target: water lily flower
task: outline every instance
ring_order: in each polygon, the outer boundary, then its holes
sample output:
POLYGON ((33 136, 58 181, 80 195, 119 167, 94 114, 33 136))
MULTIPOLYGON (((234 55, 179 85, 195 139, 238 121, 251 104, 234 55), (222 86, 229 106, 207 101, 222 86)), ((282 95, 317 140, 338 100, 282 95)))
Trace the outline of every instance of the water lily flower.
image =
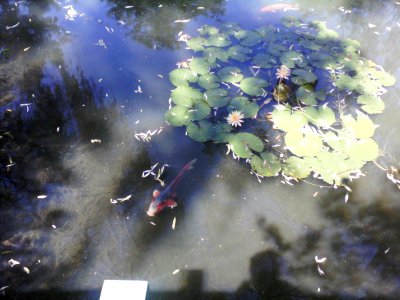
POLYGON ((244 122, 244 116, 241 111, 232 111, 228 116, 226 119, 227 119, 228 124, 234 127, 242 125, 240 124, 244 122))
POLYGON ((281 67, 277 69, 276 76, 277 78, 281 80, 284 79, 288 79, 289 75, 290 77, 291 72, 289 68, 284 65, 281 66, 281 67))

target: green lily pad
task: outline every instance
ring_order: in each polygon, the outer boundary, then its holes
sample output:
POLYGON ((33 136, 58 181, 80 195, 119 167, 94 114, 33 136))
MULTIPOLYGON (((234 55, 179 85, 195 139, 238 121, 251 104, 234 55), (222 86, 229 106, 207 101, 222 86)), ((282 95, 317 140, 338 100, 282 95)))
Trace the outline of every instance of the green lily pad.
POLYGON ((228 92, 224 89, 219 88, 215 89, 212 89, 208 90, 204 93, 206 102, 212 107, 223 107, 227 105, 229 103, 230 99, 229 97, 226 97, 227 93, 228 92))
POLYGON ((267 53, 269 53, 277 57, 283 55, 281 54, 285 52, 289 49, 281 44, 277 43, 272 43, 274 44, 270 44, 267 49, 267 53))
POLYGON ((271 25, 262 25, 262 26, 256 29, 256 32, 262 36, 263 37, 267 36, 274 33, 274 27, 271 25))
POLYGON ((219 60, 223 62, 227 62, 229 58, 229 53, 223 49, 222 48, 214 47, 210 47, 206 49, 205 49, 203 53, 203 56, 208 62, 213 63, 218 59, 219 60))
POLYGON ((171 83, 178 87, 182 85, 187 86, 188 86, 190 81, 192 83, 197 82, 198 78, 197 74, 190 70, 188 69, 182 68, 180 69, 176 69, 169 73, 169 78, 171 82, 171 83))
POLYGON ((193 122, 188 123, 186 131, 189 137, 194 140, 200 142, 212 141, 217 142, 227 142, 227 140, 230 135, 229 133, 233 128, 227 124, 223 124, 219 123, 215 124, 209 121, 203 120, 197 123, 193 122))
POLYGON ((236 46, 231 46, 227 51, 229 55, 231 58, 240 62, 244 62, 250 60, 250 58, 249 54, 253 53, 252 52, 252 50, 250 48, 242 46, 243 45, 234 45, 236 46))
POLYGON ((287 16, 283 18, 282 19, 282 24, 285 26, 289 28, 294 27, 300 27, 303 22, 299 18, 292 16, 287 16))
POLYGON ((364 164, 361 160, 350 158, 347 154, 339 152, 333 151, 335 152, 322 151, 315 157, 306 157, 305 160, 311 167, 313 172, 321 177, 321 179, 330 184, 342 185, 343 179, 348 178, 351 174, 358 171, 364 164))
POLYGON ((282 106, 278 106, 281 108, 276 108, 272 113, 272 119, 275 127, 280 130, 287 132, 295 130, 298 130, 302 128, 309 123, 306 117, 300 112, 299 111, 293 112, 287 107, 286 107, 282 109, 282 106))
POLYGON ((322 46, 313 41, 306 38, 303 38, 299 40, 299 44, 305 48, 310 49, 308 50, 319 51, 322 47, 322 46))
POLYGON ((235 83, 241 81, 243 78, 243 76, 240 69, 236 67, 225 67, 218 71, 217 74, 221 81, 226 82, 235 83))
POLYGON ((308 85, 303 85, 298 88, 296 92, 296 99, 302 103, 308 105, 316 105, 317 103, 316 96, 314 92, 314 87, 310 84, 306 84, 308 85))
POLYGON ((208 73, 209 73, 210 67, 210 63, 206 60, 203 58, 196 58, 198 57, 194 58, 189 62, 189 66, 192 71, 198 74, 202 75, 208 73))
POLYGON ((310 64, 315 67, 318 68, 325 68, 329 66, 330 65, 335 65, 335 59, 331 56, 330 55, 318 52, 313 52, 309 54, 308 55, 310 64))
POLYGON ((204 101, 200 100, 201 101, 196 101, 193 106, 188 111, 190 121, 191 120, 202 120, 208 116, 210 114, 211 110, 210 106, 204 101))
POLYGON ((292 69, 292 74, 291 81, 296 84, 299 85, 303 85, 309 83, 313 83, 318 80, 318 77, 312 72, 308 70, 302 69, 294 69, 293 71, 292 69))
POLYGON ((240 86, 241 90, 245 93, 251 96, 260 96, 264 93, 264 89, 262 89, 268 85, 267 81, 264 80, 259 78, 253 77, 249 77, 251 78, 246 78, 241 81, 240 86))
POLYGON ((262 157, 260 157, 256 155, 252 156, 250 162, 252 169, 259 175, 267 177, 277 176, 278 175, 280 170, 281 170, 281 164, 278 158, 278 157, 271 153, 267 152, 263 152, 259 155, 262 157))
POLYGON ((370 138, 364 138, 366 139, 361 139, 352 144, 350 147, 349 146, 346 153, 351 157, 364 161, 372 161, 379 157, 379 148, 375 141, 370 138))
POLYGON ((198 29, 198 30, 201 35, 217 35, 219 33, 219 29, 214 26, 206 25, 205 25, 198 29))
POLYGON ((248 30, 242 30, 235 33, 235 36, 240 42, 243 46, 251 46, 249 47, 255 46, 261 42, 262 38, 257 32, 248 30))
POLYGON ((318 154, 322 149, 323 144, 321 137, 312 131, 306 132, 304 133, 300 130, 293 130, 286 133, 285 138, 285 142, 289 151, 298 156, 314 156, 318 154))
POLYGON ((219 33, 221 34, 216 34, 211 36, 207 39, 205 40, 204 45, 208 47, 212 46, 217 47, 226 47, 230 45, 231 45, 232 42, 230 40, 228 35, 219 33))
POLYGON ((345 74, 341 74, 337 76, 337 78, 334 83, 335 83, 336 87, 341 90, 347 90, 351 91, 356 89, 359 83, 358 83, 357 79, 345 74))
POLYGON ((272 56, 268 54, 260 53, 259 53, 255 55, 253 59, 253 64, 262 68, 271 68, 276 65, 277 65, 277 63, 276 59, 272 56))
POLYGON ((186 43, 189 48, 194 51, 202 51, 206 48, 204 47, 205 39, 201 37, 193 37, 195 38, 190 38, 186 43))
POLYGON ((368 113, 369 114, 375 114, 382 113, 385 107, 385 105, 383 101, 378 97, 373 95, 360 95, 357 99, 357 103, 361 104, 361 109, 368 113))
POLYGON ((180 86, 173 90, 171 94, 171 98, 174 103, 178 105, 189 107, 193 106, 194 101, 203 99, 203 94, 199 91, 198 90, 188 86, 180 86))
POLYGON ((188 113, 188 108, 186 107, 181 106, 177 105, 168 110, 165 115, 166 121, 170 124, 177 127, 186 125, 189 123, 190 119, 188 113))
POLYGON ((294 51, 286 51, 288 52, 283 52, 281 56, 280 57, 281 64, 284 65, 290 69, 295 68, 296 65, 300 67, 305 67, 307 64, 307 60, 305 56, 301 53, 294 51))
POLYGON ((308 107, 304 110, 304 114, 307 119, 316 126, 325 128, 329 127, 336 122, 336 117, 334 112, 330 107, 326 106, 321 106, 317 108, 312 107, 308 107))
POLYGON ((197 83, 198 83, 199 86, 207 90, 214 89, 218 88, 220 84, 219 83, 220 81, 219 77, 214 74, 207 73, 200 76, 197 83))
POLYGON ((259 138, 254 135, 250 133, 238 133, 233 135, 229 136, 228 140, 230 148, 235 154, 237 156, 241 158, 250 158, 253 154, 252 150, 258 152, 262 152, 264 148, 264 144, 259 138))
POLYGON ((259 108, 258 104, 254 102, 250 102, 247 97, 234 97, 230 102, 227 107, 228 112, 237 111, 241 111, 243 114, 245 118, 251 118, 256 116, 258 112, 259 108))
POLYGON ((357 117, 357 120, 355 119, 350 115, 346 115, 342 116, 342 119, 343 127, 348 130, 351 135, 357 138, 367 138, 372 137, 375 131, 376 126, 370 119, 367 115, 359 113, 357 117))
POLYGON ((308 177, 311 172, 311 167, 306 160, 303 159, 296 156, 292 156, 285 160, 285 161, 282 167, 282 172, 284 175, 299 179, 302 179, 308 177))

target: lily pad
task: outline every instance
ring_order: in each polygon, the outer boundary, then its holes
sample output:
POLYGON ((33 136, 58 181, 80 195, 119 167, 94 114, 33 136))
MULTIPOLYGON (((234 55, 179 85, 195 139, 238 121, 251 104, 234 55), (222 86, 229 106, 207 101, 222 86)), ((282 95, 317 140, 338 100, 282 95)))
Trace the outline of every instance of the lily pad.
POLYGON ((282 173, 287 176, 299 179, 302 179, 308 177, 311 172, 311 168, 307 161, 303 159, 296 156, 292 156, 285 160, 285 161, 282 167, 282 173))
POLYGON ((210 106, 204 101, 200 100, 201 101, 196 101, 193 106, 188 111, 190 121, 191 120, 202 120, 208 116, 210 114, 211 110, 210 106))
POLYGON ((307 60, 305 56, 301 53, 294 51, 286 51, 288 52, 283 52, 283 53, 280 57, 281 64, 282 64, 291 69, 295 67, 296 65, 300 67, 305 67, 307 64, 307 60))
POLYGON ((225 67, 218 71, 217 76, 222 80, 220 81, 234 83, 241 81, 243 78, 243 76, 240 69, 236 67, 225 67))
POLYGON ((345 115, 341 117, 343 124, 344 128, 348 130, 350 134, 357 138, 367 138, 372 137, 375 131, 376 126, 370 119, 367 115, 363 114, 359 113, 361 114, 358 114, 357 119, 355 119, 350 115, 345 115))
POLYGON ((177 127, 186 125, 189 123, 190 119, 188 113, 188 108, 186 107, 181 106, 177 105, 168 110, 165 115, 166 121, 170 124, 177 127))
POLYGON ((186 43, 189 48, 194 51, 202 51, 206 48, 204 47, 205 39, 201 37, 193 37, 195 38, 190 38, 186 43))
POLYGON ((203 56, 208 62, 213 63, 218 59, 219 60, 223 62, 227 62, 229 58, 229 53, 223 49, 222 48, 214 47, 210 47, 206 49, 205 49, 203 53, 203 56))
POLYGON ((208 25, 205 25, 198 29, 198 30, 201 35, 215 35, 219 33, 219 29, 217 27, 208 25))
POLYGON ((233 128, 227 124, 219 123, 215 124, 209 121, 203 120, 197 123, 193 122, 188 123, 186 131, 189 137, 194 140, 200 142, 205 142, 211 140, 215 142, 227 142, 227 138, 229 137, 229 133, 233 128))
POLYGON ((303 85, 309 83, 313 83, 318 80, 318 78, 314 73, 309 70, 301 69, 293 69, 292 72, 291 81, 296 84, 299 85, 303 85))
POLYGON ((250 58, 249 54, 253 53, 252 52, 252 50, 250 48, 242 46, 243 45, 236 45, 231 47, 230 47, 227 52, 231 58, 240 62, 244 62, 250 60, 250 58))
POLYGON ((194 58, 189 62, 189 66, 192 71, 198 74, 202 75, 208 73, 210 69, 210 63, 206 60, 203 58, 196 58, 198 57, 194 58))
POLYGON ((219 87, 220 83, 219 85, 220 80, 219 77, 214 74, 206 73, 208 74, 203 74, 203 75, 199 77, 198 82, 197 82, 199 86, 207 90, 211 89, 215 89, 219 87))
POLYGON ((260 53, 259 53, 255 55, 253 59, 253 64, 262 68, 271 68, 276 65, 277 65, 277 63, 276 59, 272 56, 268 54, 260 53))
POLYGON ((259 175, 269 177, 276 176, 278 175, 280 170, 281 170, 281 164, 278 158, 278 157, 271 153, 267 152, 263 152, 259 155, 262 157, 260 157, 256 155, 252 156, 250 163, 253 170, 259 175))
POLYGON ((308 105, 316 105, 317 103, 316 96, 314 92, 314 88, 312 85, 308 84, 307 85, 303 85, 298 88, 296 92, 296 99, 302 103, 308 105))
POLYGON ((216 34, 211 36, 207 39, 205 40, 204 45, 208 47, 212 46, 217 47, 226 47, 230 45, 232 43, 227 34, 223 34, 219 33, 221 34, 216 34))
POLYGON ((264 145, 262 141, 256 136, 250 133, 236 133, 238 134, 231 135, 228 139, 229 145, 232 150, 235 154, 237 156, 241 158, 250 158, 253 154, 252 150, 257 151, 255 152, 260 152, 264 149, 264 145))
POLYGON ((375 141, 370 138, 364 138, 366 139, 361 139, 357 141, 353 144, 347 149, 347 153, 350 157, 360 159, 358 160, 367 161, 372 161, 379 157, 379 148, 375 141))
POLYGON ((245 118, 251 118, 256 116, 259 110, 259 105, 255 102, 250 102, 247 97, 234 97, 230 102, 227 107, 228 112, 237 111, 241 111, 243 114, 245 118))
POLYGON ((272 119, 275 127, 280 130, 287 132, 295 130, 298 130, 304 127, 304 126, 308 124, 308 121, 306 117, 300 112, 299 111, 293 112, 287 107, 284 108, 276 109, 272 112, 272 119))
POLYGON ((212 107, 223 107, 227 105, 229 103, 230 99, 229 97, 226 97, 227 93, 228 92, 224 89, 219 88, 215 89, 212 89, 208 90, 204 93, 206 102, 212 107))
POLYGON ((178 87, 172 91, 171 96, 172 101, 176 104, 179 105, 188 107, 192 107, 194 101, 203 99, 203 94, 199 91, 198 90, 188 86, 180 86, 178 87))
POLYGON ((286 133, 285 138, 285 142, 287 146, 288 150, 289 150, 294 154, 301 157, 306 156, 314 156, 318 154, 322 149, 323 144, 320 136, 313 131, 303 132, 300 130, 293 130, 286 133))
POLYGON ((182 69, 176 69, 169 73, 169 78, 171 82, 171 83, 178 87, 179 86, 183 85, 188 86, 190 81, 192 83, 197 82, 198 78, 197 74, 190 70, 185 68, 180 68, 182 69))
POLYGON ((321 106, 317 108, 312 107, 308 107, 304 110, 304 114, 307 119, 311 121, 310 122, 319 127, 325 128, 329 127, 336 122, 336 117, 334 112, 330 107, 326 106, 321 106))
POLYGON ((240 86, 241 90, 245 93, 251 96, 260 96, 264 93, 264 89, 262 89, 268 85, 267 81, 264 80, 259 78, 253 77, 249 77, 251 78, 246 78, 241 81, 240 86))
POLYGON ((244 46, 254 46, 260 43, 262 39, 262 38, 257 32, 248 30, 242 30, 235 33, 235 37, 239 40, 240 40, 240 44, 241 44, 244 46))
POLYGON ((361 109, 368 113, 369 114, 375 114, 382 113, 385 107, 385 105, 383 101, 378 97, 373 95, 360 95, 357 99, 357 103, 361 104, 361 109))

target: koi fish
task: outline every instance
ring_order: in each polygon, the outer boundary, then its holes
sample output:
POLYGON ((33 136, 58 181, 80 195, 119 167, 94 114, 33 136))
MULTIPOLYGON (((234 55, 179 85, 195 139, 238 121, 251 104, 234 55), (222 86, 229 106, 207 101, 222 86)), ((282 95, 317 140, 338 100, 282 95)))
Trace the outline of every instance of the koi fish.
POLYGON ((260 12, 268 13, 271 12, 283 11, 285 12, 289 10, 297 10, 299 9, 299 5, 297 4, 292 4, 280 3, 276 3, 278 4, 274 4, 262 7, 260 10, 260 12))
POLYGON ((177 185, 182 178, 185 172, 193 168, 193 166, 197 159, 194 159, 185 165, 173 181, 162 191, 154 190, 152 196, 152 200, 148 209, 147 214, 150 216, 154 216, 160 212, 166 207, 173 208, 177 206, 177 203, 171 198, 176 195, 175 190, 177 185))

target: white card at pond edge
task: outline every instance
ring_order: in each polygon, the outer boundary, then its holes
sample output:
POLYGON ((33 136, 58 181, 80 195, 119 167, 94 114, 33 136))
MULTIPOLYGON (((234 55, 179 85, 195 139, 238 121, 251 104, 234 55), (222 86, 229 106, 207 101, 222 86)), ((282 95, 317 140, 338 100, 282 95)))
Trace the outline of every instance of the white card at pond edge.
POLYGON ((104 280, 102 289, 100 297, 100 300, 116 300, 114 299, 123 300, 145 300, 148 287, 148 281, 128 280, 104 280))

